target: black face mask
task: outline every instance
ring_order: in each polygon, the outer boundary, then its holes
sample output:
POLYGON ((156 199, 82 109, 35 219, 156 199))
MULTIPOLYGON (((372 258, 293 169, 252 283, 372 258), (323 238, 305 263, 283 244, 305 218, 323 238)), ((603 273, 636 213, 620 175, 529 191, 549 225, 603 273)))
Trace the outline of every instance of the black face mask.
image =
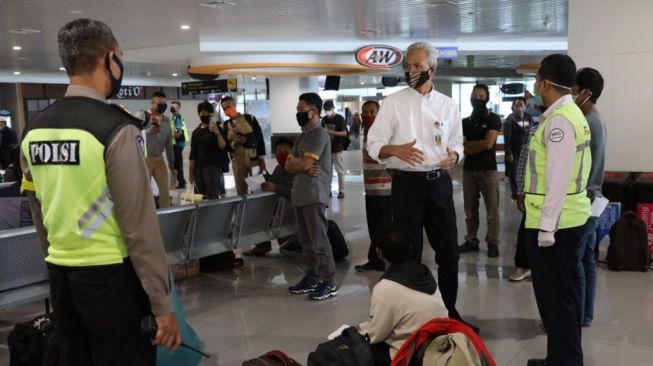
POLYGON ((163 114, 167 109, 167 105, 166 103, 162 103, 157 105, 157 110, 155 111, 159 114, 163 114))
POLYGON ((300 127, 303 127, 307 125, 310 121, 308 111, 304 111, 306 112, 297 112, 296 114, 296 118, 298 123, 300 127))
POLYGON ((177 109, 173 107, 171 107, 170 110, 172 114, 176 114, 177 113, 177 109))
POLYGON ((209 115, 203 115, 205 116, 200 116, 200 119, 203 124, 209 124, 211 120, 211 116, 209 115))
POLYGON ((119 92, 121 87, 122 81, 124 74, 124 67, 122 63, 118 57, 114 53, 113 58, 114 62, 118 65, 120 72, 120 78, 115 78, 112 73, 110 67, 110 59, 107 54, 105 61, 105 66, 109 73, 111 84, 111 89, 110 93, 106 97, 108 100, 116 96, 119 92))
POLYGON ((422 71, 418 72, 406 72, 405 74, 405 78, 407 83, 410 87, 414 89, 418 88, 428 81, 430 78, 429 72, 427 71, 422 71))
POLYGON ((482 100, 474 98, 471 98, 471 103, 474 110, 483 110, 487 111, 487 107, 486 106, 488 102, 487 100, 482 100))

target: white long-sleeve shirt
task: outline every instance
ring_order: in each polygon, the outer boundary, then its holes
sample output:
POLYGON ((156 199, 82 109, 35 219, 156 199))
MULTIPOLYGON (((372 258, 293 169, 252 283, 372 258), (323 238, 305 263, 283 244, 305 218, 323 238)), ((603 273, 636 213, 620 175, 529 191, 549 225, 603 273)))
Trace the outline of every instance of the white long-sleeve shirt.
MULTIPOLYGON (((552 118, 545 128, 543 136, 544 142, 547 148, 547 163, 546 194, 541 211, 540 230, 555 232, 571 180, 576 151, 576 141, 575 130, 570 121, 559 115, 552 118)), ((571 95, 565 95, 554 102, 543 114, 542 120, 546 119, 559 107, 567 103, 573 103, 571 95)))
POLYGON ((367 140, 368 151, 371 158, 377 161, 386 163, 386 168, 409 171, 429 171, 437 169, 440 162, 447 158, 447 146, 458 153, 460 163, 464 156, 462 124, 459 111, 454 101, 450 98, 438 92, 434 89, 425 96, 411 88, 407 88, 385 98, 374 123, 368 133, 367 140), (397 145, 409 143, 417 139, 414 147, 423 151, 425 161, 420 166, 413 166, 395 157, 380 159, 379 154, 382 147, 386 145, 397 145), (436 134, 441 136, 437 139, 441 143, 436 142, 436 134))

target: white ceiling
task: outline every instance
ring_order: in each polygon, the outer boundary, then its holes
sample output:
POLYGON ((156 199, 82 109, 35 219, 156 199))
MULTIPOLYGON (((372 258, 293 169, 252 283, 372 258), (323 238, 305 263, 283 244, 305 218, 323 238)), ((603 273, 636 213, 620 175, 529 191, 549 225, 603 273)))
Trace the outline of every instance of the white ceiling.
POLYGON ((537 60, 541 55, 566 48, 568 7, 567 0, 460 0, 456 1, 410 0, 233 0, 215 2, 215 8, 199 5, 212 0, 103 0, 0 0, 0 78, 12 78, 14 70, 23 73, 14 79, 42 73, 63 77, 57 52, 56 34, 61 26, 75 18, 90 17, 104 21, 111 27, 125 52, 127 77, 133 79, 150 79, 174 83, 186 78, 184 69, 198 57, 228 55, 232 58, 277 49, 279 53, 340 53, 353 51, 349 45, 364 43, 406 43, 420 38, 439 44, 461 45, 461 56, 451 67, 467 68, 465 54, 477 54, 474 67, 513 68, 521 63, 537 60), (23 35, 10 32, 17 29, 34 29, 41 33, 23 35), (21 45, 22 51, 12 51, 13 45, 21 45), (191 25, 190 30, 180 30, 182 24, 191 25), (181 77, 173 78, 171 73, 178 73, 181 77))

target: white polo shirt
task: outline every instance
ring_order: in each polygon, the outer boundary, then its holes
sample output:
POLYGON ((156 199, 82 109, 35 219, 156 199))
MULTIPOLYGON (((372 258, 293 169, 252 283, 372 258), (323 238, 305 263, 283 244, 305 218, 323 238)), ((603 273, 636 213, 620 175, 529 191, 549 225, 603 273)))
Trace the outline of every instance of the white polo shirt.
POLYGON ((424 95, 411 88, 407 88, 385 98, 374 123, 368 133, 367 144, 370 157, 377 161, 384 162, 387 168, 408 171, 430 171, 440 168, 436 166, 447 157, 447 147, 458 153, 460 163, 464 156, 462 124, 459 111, 453 100, 433 88, 430 92, 424 95), (413 166, 394 156, 387 159, 379 159, 379 154, 382 147, 386 145, 398 145, 412 142, 417 140, 414 147, 424 152, 424 161, 421 165, 413 166))

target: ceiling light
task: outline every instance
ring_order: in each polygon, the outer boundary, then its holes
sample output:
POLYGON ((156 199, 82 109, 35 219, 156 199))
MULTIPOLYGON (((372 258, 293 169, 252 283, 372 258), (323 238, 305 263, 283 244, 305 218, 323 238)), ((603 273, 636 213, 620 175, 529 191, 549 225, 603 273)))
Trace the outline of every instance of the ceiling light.
POLYGON ((364 85, 365 85, 365 82, 362 82, 359 84, 364 85))
POLYGON ((256 79, 256 77, 252 77, 251 79, 255 81, 256 79))
POLYGON ((190 25, 188 25, 184 24, 183 26, 182 24, 180 28, 183 30, 188 30, 190 29, 190 25))
POLYGON ((434 8, 441 5, 446 5, 446 4, 450 5, 454 5, 454 6, 458 5, 457 2, 448 0, 444 0, 446 1, 437 1, 425 4, 426 6, 434 8))
POLYGON ((65 71, 67 70, 63 67, 60 67, 59 70, 61 71, 65 71))
POLYGON ((16 51, 22 50, 22 47, 17 45, 16 45, 11 48, 16 51))
POLYGON ((15 30, 11 30, 10 33, 17 34, 27 35, 30 34, 36 34, 41 33, 41 30, 27 29, 13 29, 15 30))
POLYGON ((216 7, 228 5, 232 6, 236 4, 235 3, 227 1, 213 1, 209 2, 203 3, 198 4, 203 7, 218 8, 216 7))
POLYGON ((178 77, 178 73, 172 73, 173 78, 174 77, 178 77))
POLYGON ((83 14, 83 12, 79 10, 70 10, 69 13, 74 14, 83 14))
POLYGON ((16 71, 12 74, 16 75, 20 75, 21 73, 22 72, 16 71))

